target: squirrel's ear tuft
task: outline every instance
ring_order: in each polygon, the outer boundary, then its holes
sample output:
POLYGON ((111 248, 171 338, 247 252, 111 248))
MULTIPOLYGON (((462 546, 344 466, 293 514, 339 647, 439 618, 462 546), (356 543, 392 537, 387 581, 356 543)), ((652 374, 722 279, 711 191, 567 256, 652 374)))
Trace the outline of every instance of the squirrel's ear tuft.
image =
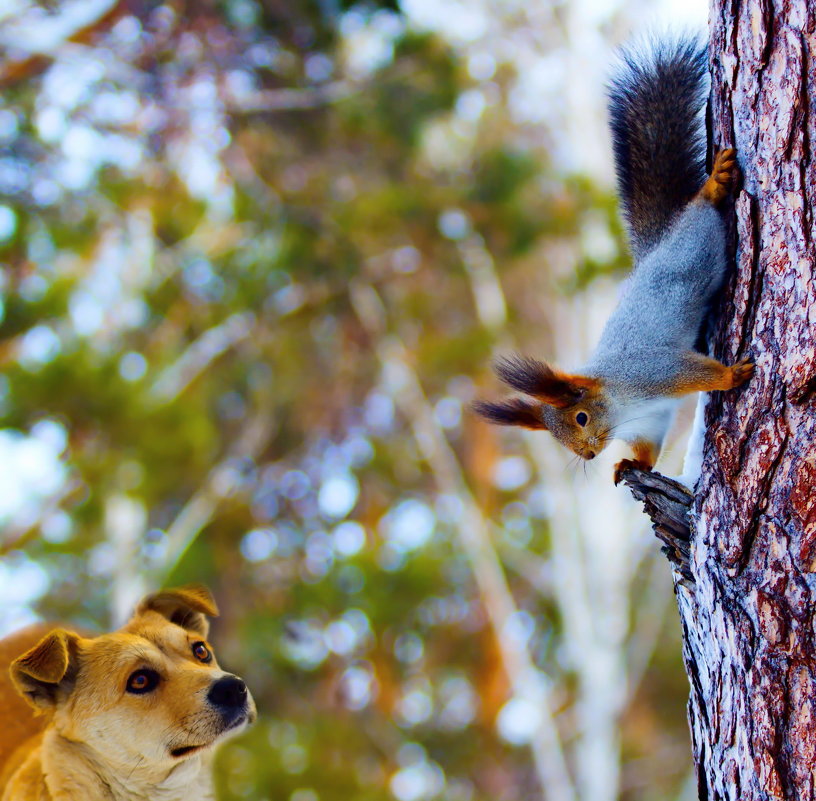
POLYGON ((523 393, 537 398, 547 404, 557 408, 565 408, 574 404, 584 395, 589 381, 579 376, 571 376, 552 369, 549 365, 532 358, 516 355, 511 357, 502 357, 495 362, 494 369, 500 379, 514 389, 523 393))
POLYGON ((540 409, 540 404, 531 403, 520 398, 514 398, 498 403, 480 401, 475 402, 472 407, 475 412, 494 424, 520 426, 531 429, 546 430, 547 426, 541 418, 540 409))

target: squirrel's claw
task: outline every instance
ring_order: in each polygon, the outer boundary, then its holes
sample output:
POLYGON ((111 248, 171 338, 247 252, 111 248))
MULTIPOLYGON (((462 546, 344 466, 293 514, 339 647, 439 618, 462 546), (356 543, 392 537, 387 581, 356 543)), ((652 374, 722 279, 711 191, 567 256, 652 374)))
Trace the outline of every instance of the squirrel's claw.
POLYGON ((614 474, 614 484, 617 486, 620 482, 625 471, 632 469, 636 469, 651 473, 653 466, 643 461, 635 459, 622 459, 615 465, 614 474))

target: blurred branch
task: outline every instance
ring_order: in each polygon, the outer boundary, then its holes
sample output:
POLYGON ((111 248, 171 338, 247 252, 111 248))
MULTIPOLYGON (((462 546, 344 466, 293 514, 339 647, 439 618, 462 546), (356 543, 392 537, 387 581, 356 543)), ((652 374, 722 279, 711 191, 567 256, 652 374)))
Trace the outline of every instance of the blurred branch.
MULTIPOLYGON (((654 789, 656 777, 654 767, 655 763, 660 766, 659 771, 662 777, 685 774, 689 775, 686 768, 687 760, 687 746, 678 743, 660 748, 655 754, 653 758, 637 758, 629 760, 624 769, 621 784, 621 791, 625 797, 651 797, 649 791, 654 789)), ((696 786, 696 780, 693 787, 694 795, 686 795, 689 787, 688 779, 684 777, 679 795, 676 801, 697 801, 696 786)))
POLYGON ((239 463, 245 460, 256 460, 269 442, 273 429, 273 421, 266 404, 260 403, 257 412, 246 421, 228 455, 210 471, 202 486, 189 499, 166 531, 165 555, 160 566, 152 570, 145 570, 140 551, 143 540, 144 520, 138 525, 132 524, 127 515, 135 515, 119 497, 109 498, 106 517, 109 539, 117 554, 117 567, 112 578, 111 598, 113 619, 121 624, 148 586, 161 587, 202 531, 212 520, 220 504, 234 493, 240 482, 239 463))
POLYGON ((463 512, 456 527, 463 549, 469 560, 499 647, 503 664, 515 696, 530 700, 541 712, 541 723, 530 744, 542 794, 553 801, 575 801, 576 795, 567 768, 559 735, 552 713, 552 705, 545 677, 534 665, 526 646, 514 633, 513 622, 517 609, 490 537, 488 524, 467 487, 458 459, 435 421, 432 408, 424 394, 415 372, 410 368, 404 346, 396 336, 386 334, 385 310, 374 288, 369 285, 357 283, 351 285, 351 300, 358 317, 376 345, 377 354, 396 404, 411 425, 417 446, 432 472, 440 492, 456 496, 463 502, 463 512))
POLYGON ((166 578, 172 571, 203 529, 209 524, 219 504, 233 493, 239 481, 235 462, 242 460, 256 460, 270 440, 274 426, 269 410, 261 403, 261 408, 247 420, 228 456, 212 469, 203 485, 187 502, 167 530, 166 556, 162 569, 162 578, 166 578))
POLYGON ((147 590, 144 572, 134 569, 140 555, 147 514, 145 506, 138 500, 123 493, 113 493, 105 499, 104 514, 104 526, 108 543, 112 546, 114 553, 111 587, 110 609, 113 624, 117 627, 124 624, 130 615, 136 602, 147 590))
POLYGON ((507 313, 505 297, 495 269, 495 263, 481 236, 473 234, 457 247, 466 270, 474 296, 476 311, 482 325, 490 331, 500 330, 506 323, 507 313))
POLYGON ((677 797, 676 801, 697 801, 698 797, 698 777, 696 769, 692 767, 687 776, 677 797))
POLYGON ((61 5, 58 13, 43 15, 38 7, 29 14, 30 19, 19 18, 12 24, 7 22, 0 26, 0 46, 21 55, 9 58, 0 67, 0 86, 5 86, 31 78, 44 72, 56 58, 61 47, 70 42, 76 44, 87 43, 101 30, 107 28, 126 11, 124 0, 75 0, 61 5))
POLYGON ((588 504, 577 495, 573 487, 565 486, 565 470, 568 456, 555 447, 548 452, 531 436, 524 437, 542 480, 561 500, 550 512, 552 583, 553 596, 562 621, 565 652, 577 678, 573 715, 576 730, 572 745, 576 768, 576 782, 585 801, 609 801, 618 797, 620 762, 618 735, 620 706, 625 690, 622 649, 623 628, 618 629, 622 616, 620 586, 620 562, 602 551, 605 546, 594 539, 598 533, 591 507, 604 510, 606 516, 614 517, 613 505, 608 503, 607 489, 595 483, 582 489, 582 493, 592 493, 592 503, 588 504))
MULTIPOLYGON (((286 88, 253 92, 244 98, 227 97, 224 103, 226 110, 233 115, 274 112, 279 111, 311 109, 331 104, 363 91, 372 85, 361 83, 356 85, 344 80, 339 80, 334 82, 311 88, 301 89, 286 88)), ((403 65, 397 67, 392 73, 393 77, 406 79, 416 72, 413 67, 403 65)))
POLYGON ((0 543, 0 558, 13 551, 24 547, 32 540, 40 535, 43 522, 52 514, 58 511, 64 502, 73 495, 80 495, 83 486, 81 482, 74 479, 69 479, 51 496, 42 501, 37 514, 36 520, 10 524, 3 532, 2 539, 0 543))
POLYGON ((501 561, 508 566, 518 575, 525 580, 536 593, 546 598, 551 598, 553 591, 553 569, 550 561, 524 548, 509 545, 501 549, 501 561))
POLYGON ((258 91, 242 99, 232 98, 227 103, 227 111, 234 115, 264 113, 278 111, 310 109, 336 102, 353 94, 359 90, 344 80, 309 89, 281 89, 258 91))
MULTIPOLYGON (((577 486, 568 469, 573 456, 555 442, 547 442, 531 433, 524 437, 529 455, 554 502, 549 505, 549 518, 553 595, 563 626, 564 652, 576 678, 572 715, 575 722, 575 736, 570 745, 575 759, 576 784, 585 801, 613 801, 620 796, 621 754, 620 718, 627 696, 625 648, 630 619, 631 561, 632 538, 627 536, 627 517, 635 512, 625 495, 607 477, 591 470, 577 486)), ((578 361, 593 337, 593 325, 604 318, 592 296, 576 296, 569 307, 555 303, 548 314, 553 341, 550 346, 560 363, 578 361)))
POLYGON ((626 660, 627 668, 627 698, 632 701, 648 668, 656 647, 672 597, 666 590, 665 563, 654 551, 650 572, 644 597, 639 599, 634 605, 634 620, 631 628, 632 632, 627 648, 626 660))
POLYGON ((162 401, 169 401, 177 396, 211 365, 213 361, 231 347, 248 338, 253 331, 255 316, 248 311, 232 315, 222 323, 206 331, 192 343, 188 347, 177 360, 160 374, 152 386, 151 391, 154 397, 162 401))

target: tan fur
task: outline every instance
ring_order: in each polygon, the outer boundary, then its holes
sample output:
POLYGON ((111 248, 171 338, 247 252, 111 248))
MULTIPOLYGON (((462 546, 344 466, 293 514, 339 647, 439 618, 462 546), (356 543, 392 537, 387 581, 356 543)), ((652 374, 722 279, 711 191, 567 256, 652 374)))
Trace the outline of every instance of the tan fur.
POLYGON ((30 706, 17 692, 7 668, 14 659, 38 643, 53 628, 45 624, 35 624, 12 634, 0 640, 0 710, 2 710, 2 726, 0 726, 0 792, 5 786, 9 777, 21 765, 29 750, 20 746, 39 735, 45 727, 47 721, 45 717, 33 714, 30 706))
POLYGON ((674 380, 666 385, 665 395, 683 395, 698 391, 725 391, 738 387, 750 378, 753 373, 754 365, 750 360, 744 360, 734 365, 728 366, 714 359, 699 353, 689 353, 685 355, 686 370, 674 380))
POLYGON ((586 395, 598 395, 602 388, 602 382, 596 378, 574 374, 565 373, 560 371, 554 370, 561 380, 572 387, 576 387, 583 391, 586 395))
POLYGON ((623 472, 629 469, 638 469, 651 472, 657 459, 659 449, 654 443, 644 440, 636 440, 632 445, 634 459, 623 459, 616 463, 614 471, 614 481, 615 485, 619 484, 621 480, 623 472))
POLYGON ((215 746, 254 720, 255 708, 250 694, 226 710, 213 701, 212 688, 219 679, 236 681, 218 667, 214 654, 208 663, 194 652, 194 644, 205 643, 209 624, 205 616, 218 614, 215 604, 206 588, 186 587, 144 598, 132 619, 121 630, 90 639, 64 629, 52 630, 43 637, 43 627, 20 633, 0 642, 0 658, 10 662, 10 677, 19 694, 16 701, 9 696, 9 684, 0 685, 0 701, 4 702, 5 729, 13 728, 13 734, 0 739, 0 800, 7 801, 203 801, 214 798, 210 766, 215 746), (155 688, 139 695, 127 690, 135 672, 154 671, 159 680, 155 688), (11 736, 19 738, 16 751, 11 736))
POLYGON ((558 409, 566 409, 574 405, 577 398, 583 397, 590 393, 597 394, 601 386, 600 381, 589 377, 566 373, 550 366, 546 365, 551 374, 546 387, 533 395, 546 404, 558 409))
POLYGON ((654 443, 642 440, 638 440, 632 444, 635 460, 648 465, 650 470, 655 463, 657 458, 657 449, 654 443))

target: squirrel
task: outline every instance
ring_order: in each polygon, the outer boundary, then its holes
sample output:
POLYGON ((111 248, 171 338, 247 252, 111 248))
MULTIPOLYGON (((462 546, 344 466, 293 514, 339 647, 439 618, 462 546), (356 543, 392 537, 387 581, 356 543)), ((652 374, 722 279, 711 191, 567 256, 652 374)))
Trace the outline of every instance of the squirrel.
POLYGON ((610 82, 608 106, 618 189, 635 265, 626 291, 606 325, 593 355, 582 369, 570 374, 536 359, 520 356, 502 358, 494 365, 500 380, 525 396, 497 402, 477 401, 474 411, 493 423, 550 431, 557 440, 583 459, 591 460, 615 438, 631 444, 634 458, 617 462, 613 478, 617 485, 626 469, 652 470, 681 396, 698 391, 729 390, 749 380, 755 367, 749 358, 729 366, 694 349, 705 318, 726 274, 726 229, 721 210, 734 189, 739 173, 733 148, 717 152, 710 175, 706 179, 704 126, 700 113, 706 99, 707 51, 697 40, 653 41, 645 50, 630 46, 622 49, 620 63, 610 82))

